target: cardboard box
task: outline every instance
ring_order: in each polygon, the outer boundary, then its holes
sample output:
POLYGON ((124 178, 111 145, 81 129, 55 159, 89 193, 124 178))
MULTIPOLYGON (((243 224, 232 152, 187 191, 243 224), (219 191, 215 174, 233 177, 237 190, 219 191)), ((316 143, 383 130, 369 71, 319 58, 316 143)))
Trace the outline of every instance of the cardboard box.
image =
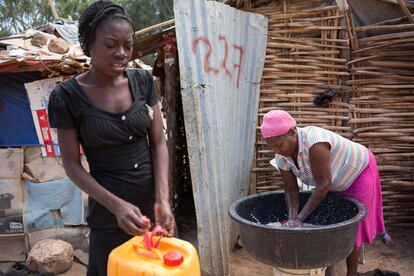
MULTIPOLYGON (((24 169, 23 178, 29 180, 33 182, 45 182, 60 179, 66 177, 66 173, 63 166, 62 157, 42 157, 41 147, 26 147, 24 150, 24 169)), ((81 154, 81 163, 87 172, 89 172, 89 166, 87 161, 85 155, 81 154)))
POLYGON ((25 239, 25 233, 15 234, 0 235, 0 252, 8 252, 0 255, 0 262, 18 262, 25 261, 28 250, 25 239))
POLYGON ((59 239, 65 241, 69 243, 74 247, 82 250, 88 253, 89 243, 89 237, 90 229, 88 226, 82 225, 83 226, 69 227, 62 227, 62 226, 49 229, 37 230, 38 231, 27 232, 27 239, 29 244, 33 246, 40 241, 46 239, 59 239))
POLYGON ((23 189, 22 178, 16 179, 0 179, 0 234, 22 233, 24 229, 23 228, 23 189))
POLYGON ((34 147, 24 147, 24 163, 27 163, 32 161, 42 156, 40 147, 32 146, 34 147))
POLYGON ((0 179, 14 179, 21 178, 23 171, 23 149, 19 148, 0 148, 0 179))
POLYGON ((40 146, 35 148, 25 148, 25 152, 24 155, 25 157, 23 178, 27 179, 33 182, 45 182, 64 178, 66 175, 61 158, 62 157, 42 157, 40 146))
POLYGON ((48 120, 47 109, 50 95, 52 91, 56 86, 59 82, 63 81, 63 77, 55 77, 57 78, 43 79, 35 82, 25 83, 26 90, 29 100, 35 127, 38 138, 40 144, 45 146, 41 148, 43 156, 60 156, 60 151, 58 146, 57 135, 56 129, 50 128, 48 120))

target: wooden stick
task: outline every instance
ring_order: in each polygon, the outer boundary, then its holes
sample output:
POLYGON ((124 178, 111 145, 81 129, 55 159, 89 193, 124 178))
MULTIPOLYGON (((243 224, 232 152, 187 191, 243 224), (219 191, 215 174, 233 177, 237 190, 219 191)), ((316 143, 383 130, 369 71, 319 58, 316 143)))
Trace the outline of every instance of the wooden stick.
POLYGON ((404 13, 410 21, 410 22, 414 23, 414 18, 410 11, 407 7, 404 1, 402 0, 397 0, 400 7, 404 13))
POLYGON ((358 32, 377 31, 383 31, 388 30, 393 31, 397 30, 412 29, 414 26, 414 24, 399 24, 397 25, 385 25, 381 26, 375 25, 369 25, 365 26, 355 27, 355 30, 358 32))
POLYGON ((359 39, 360 42, 363 43, 367 44, 371 42, 383 41, 388 40, 400 39, 405 38, 409 38, 414 36, 414 31, 410 31, 408 32, 403 32, 395 33, 380 35, 369 37, 359 39))
POLYGON ((175 19, 170 19, 172 20, 165 21, 147 28, 142 29, 138 31, 134 34, 136 37, 152 31, 158 29, 162 28, 166 26, 173 25, 175 24, 175 19))

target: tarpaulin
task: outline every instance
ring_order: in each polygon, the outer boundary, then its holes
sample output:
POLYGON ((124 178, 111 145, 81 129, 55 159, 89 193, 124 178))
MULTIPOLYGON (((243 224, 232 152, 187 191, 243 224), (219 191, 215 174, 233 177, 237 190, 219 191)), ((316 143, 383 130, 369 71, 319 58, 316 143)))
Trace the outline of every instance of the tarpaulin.
POLYGON ((79 43, 78 34, 78 26, 77 22, 70 22, 66 20, 59 19, 54 23, 50 23, 63 39, 64 39, 72 45, 78 43, 79 43))
POLYGON ((31 82, 41 79, 40 72, 20 72, 18 73, 0 73, 0 146, 16 146, 39 145, 39 141, 36 132, 27 95, 25 88, 24 83, 31 82))
POLYGON ((66 225, 79 225, 85 222, 84 221, 83 204, 81 190, 70 181, 66 176, 65 178, 57 180, 39 183, 29 181, 25 181, 24 186, 24 210, 23 219, 26 231, 31 231, 50 228, 59 227, 66 225))
MULTIPOLYGON (((398 18, 404 17, 404 14, 399 5, 392 3, 388 3, 384 1, 372 0, 366 0, 362 1, 358 0, 349 0, 348 3, 352 10, 353 22, 355 26, 364 26, 398 18)), ((372 30, 364 32, 359 32, 358 35, 359 38, 372 36, 374 35, 389 34, 402 31, 400 30, 391 30, 372 30)))

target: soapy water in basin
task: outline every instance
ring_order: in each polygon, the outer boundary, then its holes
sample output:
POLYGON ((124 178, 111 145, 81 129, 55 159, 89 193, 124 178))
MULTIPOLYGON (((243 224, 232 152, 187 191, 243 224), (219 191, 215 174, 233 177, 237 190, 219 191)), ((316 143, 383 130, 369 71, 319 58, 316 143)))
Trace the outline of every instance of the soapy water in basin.
MULTIPOLYGON (((334 264, 348 256, 355 244, 355 232, 357 228, 357 223, 365 216, 365 210, 361 203, 330 192, 317 208, 305 219, 304 223, 315 225, 315 229, 309 227, 303 228, 299 227, 291 228, 266 226, 266 224, 287 220, 289 212, 286 208, 285 195, 282 191, 276 191, 253 195, 243 198, 232 204, 229 212, 231 217, 237 222, 240 229, 240 237, 244 247, 249 254, 259 261, 274 267, 279 267, 293 269, 304 269, 325 267, 334 264)), ((310 192, 300 191, 299 196, 299 210, 302 210, 310 196, 310 192)))
MULTIPOLYGON (((352 218, 358 213, 358 207, 344 198, 334 194, 329 194, 321 203, 318 207, 304 222, 304 227, 315 227, 339 223, 352 218)), ((260 199, 256 202, 252 202, 242 208, 250 212, 244 213, 244 218, 252 222, 259 224, 263 224, 275 227, 281 227, 275 223, 282 221, 287 221, 288 217, 283 194, 281 194, 279 198, 273 198, 269 197, 260 199)), ((300 209, 303 207, 307 199, 306 195, 300 195, 300 209)))
MULTIPOLYGON (((275 222, 271 222, 266 224, 268 226, 276 228, 300 228, 298 227, 292 227, 288 226, 288 225, 284 220, 283 223, 279 221, 275 222)), ((312 228, 314 227, 318 227, 318 225, 315 225, 307 223, 303 223, 303 225, 302 227, 312 228)))

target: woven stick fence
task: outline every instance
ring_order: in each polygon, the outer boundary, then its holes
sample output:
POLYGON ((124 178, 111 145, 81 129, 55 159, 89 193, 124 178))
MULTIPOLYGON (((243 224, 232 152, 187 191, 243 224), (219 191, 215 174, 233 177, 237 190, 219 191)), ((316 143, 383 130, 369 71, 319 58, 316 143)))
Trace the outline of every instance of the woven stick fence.
MULTIPOLYGON (((261 90, 258 123, 261 124, 264 113, 272 109, 284 109, 294 115, 300 126, 315 125, 329 129, 364 145, 370 148, 376 155, 382 182, 384 214, 388 226, 414 227, 414 56, 414 25, 405 16, 367 26, 354 27, 352 23, 351 11, 341 14, 335 6, 319 7, 327 1, 308 1, 292 4, 285 1, 271 7, 252 8, 248 10, 269 16, 268 46, 261 90), (328 108, 317 107, 313 103, 314 97, 327 88, 333 88, 339 91, 328 108), (388 34, 358 38, 367 32, 373 33, 384 32, 388 34), (340 39, 339 32, 345 30, 349 39, 340 39), (349 57, 341 57, 341 53, 347 53, 350 47, 352 51, 349 57)), ((268 163, 273 157, 273 153, 265 144, 257 130, 255 161, 253 165, 251 192, 259 192, 278 189, 284 187, 280 176, 268 163)))
POLYGON ((383 196, 384 216, 388 226, 414 227, 414 25, 406 19, 406 23, 397 22, 393 24, 387 23, 351 28, 353 40, 352 59, 348 64, 353 78, 347 82, 354 89, 350 104, 352 115, 350 122, 353 132, 353 140, 369 147, 376 155, 381 177, 383 196), (385 31, 389 33, 357 39, 364 31, 385 31))
MULTIPOLYGON (((348 87, 340 84, 342 77, 348 78, 349 74, 346 64, 347 60, 340 57, 341 50, 349 50, 348 40, 339 38, 339 32, 346 28, 340 24, 342 16, 336 6, 319 7, 326 1, 308 1, 297 4, 291 4, 284 1, 279 6, 248 9, 250 11, 263 14, 269 17, 269 23, 268 42, 265 65, 261 87, 258 121, 260 126, 264 114, 268 111, 274 109, 282 109, 291 113, 297 120, 299 126, 310 125, 320 126, 350 138, 352 134, 351 128, 347 124, 349 120, 348 87), (314 98, 322 92, 331 88, 335 89, 337 93, 329 107, 319 107, 313 104, 314 98)), ((283 184, 279 174, 268 163, 275 156, 262 140, 258 129, 257 134, 256 153, 252 179, 251 192, 259 192, 281 188, 283 184)))

